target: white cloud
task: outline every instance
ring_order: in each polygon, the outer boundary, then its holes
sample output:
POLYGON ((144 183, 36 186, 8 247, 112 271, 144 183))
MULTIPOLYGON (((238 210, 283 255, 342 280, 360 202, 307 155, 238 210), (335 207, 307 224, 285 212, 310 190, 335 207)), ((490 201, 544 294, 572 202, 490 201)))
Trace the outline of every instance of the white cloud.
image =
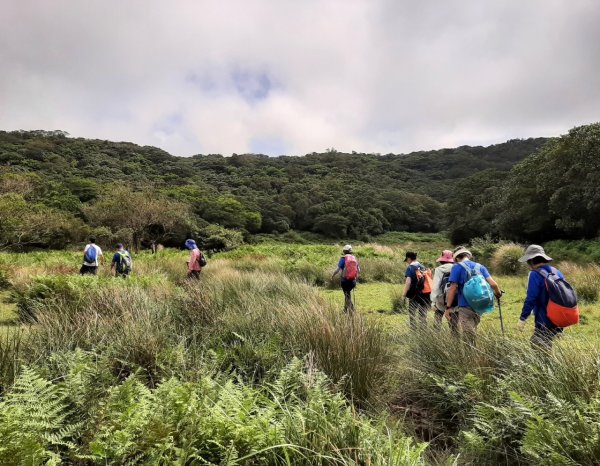
POLYGON ((283 148, 292 155, 332 148, 387 153, 457 145, 494 143, 513 137, 555 135, 573 126, 599 120, 600 32, 597 27, 600 13, 593 0, 511 0, 427 2, 387 0, 278 1, 240 0, 217 2, 193 0, 165 1, 67 0, 5 0, 0 21, 0 129, 63 129, 76 136, 97 137, 159 146, 175 154, 246 152, 261 147, 276 153, 283 148))

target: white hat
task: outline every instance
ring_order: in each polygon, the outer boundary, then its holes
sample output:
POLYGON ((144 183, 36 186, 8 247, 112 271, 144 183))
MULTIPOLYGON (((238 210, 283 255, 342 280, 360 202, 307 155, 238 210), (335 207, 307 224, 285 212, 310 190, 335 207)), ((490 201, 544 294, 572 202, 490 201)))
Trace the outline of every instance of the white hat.
POLYGON ((352 246, 348 244, 344 246, 343 249, 344 252, 352 252, 352 246))
POLYGON ((467 255, 470 257, 472 257, 472 253, 466 248, 461 246, 455 249, 453 255, 453 259, 456 260, 458 256, 463 255, 467 255))

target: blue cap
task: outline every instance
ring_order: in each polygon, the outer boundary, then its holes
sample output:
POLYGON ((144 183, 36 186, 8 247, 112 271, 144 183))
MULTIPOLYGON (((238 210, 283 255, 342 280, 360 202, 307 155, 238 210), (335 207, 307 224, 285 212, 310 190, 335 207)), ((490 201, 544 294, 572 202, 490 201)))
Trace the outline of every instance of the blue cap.
POLYGON ((185 246, 186 248, 191 250, 197 248, 196 242, 192 239, 187 239, 185 242, 185 246))

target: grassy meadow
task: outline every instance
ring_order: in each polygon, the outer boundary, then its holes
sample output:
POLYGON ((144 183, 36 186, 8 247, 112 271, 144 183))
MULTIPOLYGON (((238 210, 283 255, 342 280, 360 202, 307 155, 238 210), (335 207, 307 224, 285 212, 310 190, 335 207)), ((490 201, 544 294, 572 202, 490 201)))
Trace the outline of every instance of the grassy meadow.
POLYGON ((212 256, 198 283, 185 280, 186 252, 170 250, 135 255, 133 275, 125 280, 112 278, 105 263, 97 277, 79 276, 80 252, 46 252, 0 255, 0 464, 142 464, 231 465, 288 464, 323 465, 596 464, 600 451, 600 352, 598 343, 600 268, 594 264, 563 262, 559 266, 580 293, 582 324, 568 329, 550 354, 532 350, 528 340, 533 330, 533 317, 524 333, 515 330, 526 286, 526 272, 516 264, 517 247, 480 241, 471 246, 478 259, 489 267, 505 293, 502 304, 506 336, 501 335, 498 309, 483 317, 476 348, 453 339, 447 330, 410 333, 399 297, 405 266, 402 261, 405 250, 416 250, 422 262, 431 265, 447 243, 442 235, 389 234, 375 242, 354 245, 363 274, 355 293, 356 316, 342 314, 343 295, 331 277, 343 245, 281 243, 271 239, 212 256))

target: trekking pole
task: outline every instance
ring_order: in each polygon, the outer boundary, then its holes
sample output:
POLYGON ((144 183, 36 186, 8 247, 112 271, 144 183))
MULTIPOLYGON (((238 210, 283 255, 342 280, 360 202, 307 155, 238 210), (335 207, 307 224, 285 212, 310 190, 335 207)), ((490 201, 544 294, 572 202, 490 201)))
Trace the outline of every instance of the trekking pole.
MULTIPOLYGON (((502 335, 505 336, 505 332, 504 328, 502 312, 501 305, 501 299, 499 298, 497 298, 499 313, 501 328, 502 335)), ((501 291, 501 295, 502 294, 505 292, 501 291)))

